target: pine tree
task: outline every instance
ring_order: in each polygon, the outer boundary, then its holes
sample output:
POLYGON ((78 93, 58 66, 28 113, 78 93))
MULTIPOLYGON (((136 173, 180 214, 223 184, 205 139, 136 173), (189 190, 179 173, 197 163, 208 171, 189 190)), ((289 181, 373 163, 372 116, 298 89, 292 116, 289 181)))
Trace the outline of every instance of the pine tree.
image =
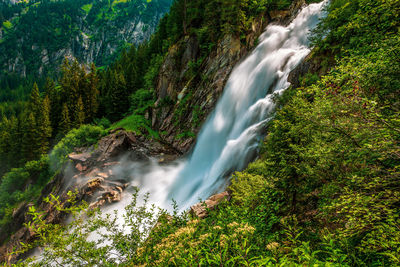
POLYGON ((60 99, 60 95, 56 88, 56 84, 55 83, 52 79, 48 78, 46 80, 45 89, 46 95, 49 99, 50 105, 50 116, 51 126, 54 134, 57 130, 61 115, 62 104, 61 103, 60 99))
POLYGON ((22 153, 23 157, 22 156, 21 162, 31 161, 37 159, 40 154, 40 148, 38 135, 39 136, 36 125, 36 120, 33 112, 30 112, 22 117, 21 128, 23 135, 21 146, 22 153))
POLYGON ((69 114, 74 114, 75 106, 78 101, 79 97, 80 74, 81 72, 79 64, 75 59, 72 64, 66 59, 65 59, 62 66, 62 71, 63 75, 60 81, 61 89, 61 97, 66 103, 69 110, 69 114))
POLYGON ((74 127, 78 128, 82 125, 84 124, 85 120, 85 114, 84 109, 83 102, 81 97, 80 96, 76 105, 75 104, 74 122, 74 127))
POLYGON ((48 152, 49 146, 49 142, 52 135, 52 129, 50 119, 50 101, 48 96, 47 95, 43 101, 43 105, 41 111, 41 113, 37 122, 37 127, 39 136, 38 137, 40 154, 44 154, 48 152))
POLYGON ((42 103, 40 96, 39 89, 36 83, 34 83, 30 96, 29 105, 30 112, 31 110, 36 118, 39 116, 42 103))
POLYGON ((4 172, 8 170, 10 161, 9 155, 10 157, 10 148, 11 138, 9 129, 10 125, 10 123, 8 119, 4 116, 2 116, 2 119, 0 123, 0 160, 1 164, 0 169, 0 173, 1 177, 4 173, 4 172))
POLYGON ((123 117, 124 113, 126 113, 129 109, 129 95, 127 91, 125 78, 121 73, 117 73, 115 70, 111 72, 110 89, 109 93, 109 97, 108 116, 113 121, 117 120, 123 117))
POLYGON ((99 78, 98 78, 96 69, 94 64, 92 64, 90 73, 87 75, 87 79, 88 83, 86 91, 87 92, 85 101, 84 102, 86 112, 86 120, 87 122, 91 122, 95 117, 98 109, 98 98, 99 92, 98 88, 99 78))
POLYGON ((22 140, 23 135, 21 129, 21 121, 14 116, 12 116, 9 121, 8 129, 10 136, 9 146, 8 151, 9 149, 8 161, 9 159, 10 166, 17 166, 17 162, 21 159, 22 150, 21 146, 22 140))
POLYGON ((58 128, 60 133, 64 135, 68 133, 68 132, 71 128, 71 124, 68 107, 66 103, 64 103, 63 106, 61 114, 61 117, 58 128))

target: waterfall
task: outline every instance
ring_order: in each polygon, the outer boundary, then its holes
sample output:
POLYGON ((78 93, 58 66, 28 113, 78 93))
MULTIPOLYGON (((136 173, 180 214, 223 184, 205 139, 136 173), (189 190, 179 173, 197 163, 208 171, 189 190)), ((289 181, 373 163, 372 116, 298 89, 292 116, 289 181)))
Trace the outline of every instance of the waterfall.
MULTIPOLYGON (((201 130, 196 144, 192 153, 187 159, 176 162, 168 166, 161 166, 156 163, 144 167, 137 163, 131 164, 130 170, 133 182, 143 191, 151 193, 152 202, 161 207, 169 208, 173 198, 182 210, 186 209, 201 199, 205 199, 212 194, 224 189, 227 183, 227 178, 235 171, 244 169, 247 165, 257 154, 260 143, 265 136, 266 123, 273 118, 275 109, 274 96, 281 93, 291 85, 287 80, 290 73, 310 52, 308 37, 309 31, 316 27, 323 14, 323 7, 327 0, 317 4, 312 4, 302 9, 292 23, 286 27, 277 25, 269 25, 266 30, 259 38, 259 43, 252 53, 242 62, 235 67, 227 83, 222 96, 218 102, 215 110, 210 116, 201 130)), ((123 200, 118 206, 125 206, 128 200, 123 200)))
POLYGON ((322 14, 322 7, 326 1, 318 4, 312 4, 303 9, 288 27, 270 25, 259 39, 259 44, 250 56, 249 56, 233 70, 215 110, 201 130, 194 151, 183 167, 169 192, 169 196, 175 199, 180 205, 187 206, 193 204, 200 198, 204 199, 224 186, 226 182, 225 177, 234 171, 244 169, 257 152, 260 143, 264 135, 265 124, 273 117, 275 106, 273 100, 273 94, 280 94, 291 85, 287 80, 290 73, 310 52, 308 34, 311 29, 315 28, 322 14))

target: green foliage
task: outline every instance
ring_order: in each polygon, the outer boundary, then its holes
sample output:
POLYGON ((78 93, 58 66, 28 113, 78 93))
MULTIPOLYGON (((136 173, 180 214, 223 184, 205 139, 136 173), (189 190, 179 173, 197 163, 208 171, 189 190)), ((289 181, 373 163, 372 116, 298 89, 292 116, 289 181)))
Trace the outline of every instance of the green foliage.
POLYGON ((111 123, 108 119, 103 117, 104 118, 99 119, 95 119, 94 121, 95 125, 97 125, 105 129, 107 129, 111 127, 111 123))
POLYGON ((143 115, 133 114, 131 115, 126 117, 120 121, 117 122, 111 126, 111 129, 114 129, 123 128, 128 131, 131 131, 139 135, 147 135, 154 138, 159 138, 159 136, 157 132, 153 130, 152 130, 150 121, 146 119, 143 115))
MULTIPOLYGON (((50 75, 54 77, 55 69, 61 62, 59 58, 53 63, 51 59, 53 55, 64 49, 71 48, 70 43, 74 40, 82 40, 82 33, 92 34, 91 40, 95 42, 101 40, 110 44, 115 47, 123 46, 126 36, 119 38, 112 38, 115 29, 132 22, 140 21, 146 25, 152 26, 159 16, 167 12, 173 0, 155 0, 151 1, 143 0, 117 1, 107 1, 103 0, 99 1, 89 0, 78 1, 72 0, 65 0, 61 1, 19 1, 13 5, 6 3, 0 3, 0 25, 4 29, 0 44, 0 81, 10 59, 18 57, 20 59, 19 63, 26 67, 26 75, 50 75), (50 62, 43 65, 41 51, 46 51, 50 58, 50 62), (103 37, 105 32, 107 37, 103 37)), ((118 54, 110 51, 103 51, 95 55, 95 64, 101 66, 106 65, 115 60, 118 54)), ((80 58, 82 52, 74 50, 74 56, 80 58)))
POLYGON ((92 145, 96 143, 102 137, 107 133, 101 126, 84 125, 79 128, 71 130, 54 148, 50 155, 50 158, 52 165, 55 169, 59 169, 62 165, 62 164, 66 162, 68 154, 72 153, 76 147, 83 147, 92 145))
POLYGON ((120 224, 116 223, 122 218, 116 213, 102 217, 99 210, 87 210, 86 203, 76 207, 76 194, 69 192, 70 199, 63 203, 58 198, 52 195, 44 200, 60 211, 71 215, 73 219, 71 223, 66 225, 53 225, 46 222, 44 213, 31 206, 29 213, 32 217, 32 222, 26 226, 39 237, 33 244, 23 244, 22 250, 28 250, 36 246, 40 246, 44 248, 41 258, 36 262, 30 260, 17 264, 17 266, 27 266, 30 261, 30 266, 39 266, 56 264, 71 264, 75 266, 100 265, 105 266, 114 266, 118 263, 127 263, 137 253, 139 248, 148 241, 149 234, 158 239, 175 229, 183 223, 182 218, 175 216, 167 216, 165 211, 148 206, 148 197, 144 198, 143 204, 139 205, 137 200, 138 192, 134 193, 132 203, 126 207, 120 224), (100 238, 94 241, 89 241, 89 235, 95 234, 100 238), (169 230, 165 229, 165 222, 168 222, 169 230), (162 223, 160 227, 153 228, 157 223, 162 223))
MULTIPOLYGON (((43 214, 32 208, 34 222, 29 225, 40 237, 35 245, 46 247, 41 264, 49 264, 57 260, 74 265, 106 264, 117 265, 116 256, 120 265, 181 266, 199 265, 242 266, 393 266, 400 265, 400 205, 400 159, 399 60, 400 40, 398 36, 399 1, 393 0, 333 0, 327 9, 329 13, 314 35, 315 55, 336 55, 336 66, 322 78, 311 73, 304 76, 300 82, 302 87, 289 90, 282 96, 276 98, 279 108, 262 148, 260 157, 244 171, 234 175, 229 190, 232 194, 232 201, 222 203, 203 220, 188 219, 186 214, 168 216, 164 211, 155 215, 143 207, 137 208, 136 195, 124 218, 127 233, 117 226, 115 217, 90 211, 82 216, 77 215, 85 207, 64 206, 54 197, 46 200, 64 211, 72 213, 76 220, 69 225, 47 225, 43 214), (102 233, 97 241, 90 241, 86 238, 95 231, 102 233), (112 242, 102 246, 106 239, 112 242)), ((200 58, 214 48, 212 44, 225 34, 240 35, 248 29, 252 17, 271 8, 286 8, 290 1, 191 1, 177 0, 172 7, 170 14, 161 21, 158 31, 147 44, 123 53, 118 61, 107 70, 99 73, 99 115, 108 117, 114 120, 121 117, 131 108, 132 115, 114 124, 112 128, 123 127, 139 133, 151 132, 150 123, 143 117, 154 102, 154 82, 165 54, 176 41, 187 35, 196 34, 202 49, 200 58), (122 103, 125 108, 117 109, 116 103, 122 103), (123 93, 123 98, 116 100, 123 93)), ((100 127, 84 126, 69 133, 56 147, 51 155, 59 167, 74 147, 93 144, 104 132, 100 127)), ((0 190, 19 190, 32 175, 26 167, 8 174, 0 190)), ((178 102, 177 121, 187 116, 186 104, 192 93, 189 89, 178 102)), ((15 125, 15 119, 5 118, 1 127, 15 125)), ((190 64, 193 74, 198 67, 198 61, 190 64)), ((12 207, 5 207, 3 213, 12 214, 12 207)), ((1 137, 8 141, 11 137, 3 132, 1 137)), ((15 200, 25 199, 16 194, 15 200)), ((182 136, 190 133, 184 130, 182 136)))
POLYGON ((2 239, 13 231, 18 230, 14 227, 19 227, 19 225, 15 225, 11 220, 11 216, 15 208, 23 202, 32 201, 36 201, 41 192, 42 187, 46 184, 52 175, 52 174, 49 168, 49 160, 47 156, 43 156, 40 160, 28 162, 21 168, 12 169, 11 171, 5 174, 0 182, 0 235, 2 239))

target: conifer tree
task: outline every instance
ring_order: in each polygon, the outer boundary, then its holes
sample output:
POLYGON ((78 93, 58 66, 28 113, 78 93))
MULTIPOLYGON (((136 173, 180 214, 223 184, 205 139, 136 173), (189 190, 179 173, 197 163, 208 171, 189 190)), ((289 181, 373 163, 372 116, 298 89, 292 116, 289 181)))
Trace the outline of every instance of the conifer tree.
POLYGON ((117 73, 115 70, 111 72, 111 81, 109 95, 110 100, 108 113, 111 120, 117 120, 122 118, 123 114, 129 110, 129 95, 127 91, 125 78, 121 73, 117 73))
POLYGON ((52 135, 52 129, 50 119, 50 101, 48 96, 47 95, 43 101, 41 112, 41 113, 37 122, 38 133, 39 135, 38 137, 40 154, 44 154, 48 152, 49 146, 49 142, 52 135))
POLYGON ((36 118, 39 116, 42 103, 40 96, 39 89, 36 83, 34 83, 32 90, 30 95, 29 108, 33 113, 33 114, 36 118))
POLYGON ((98 98, 99 92, 98 88, 99 78, 98 78, 96 69, 94 64, 92 64, 90 73, 87 75, 87 79, 88 83, 86 91, 87 92, 85 101, 83 101, 85 106, 85 110, 86 120, 87 122, 91 122, 95 117, 98 109, 98 98))
POLYGON ((40 153, 40 147, 38 138, 39 134, 36 125, 36 120, 32 111, 27 114, 23 116, 22 115, 21 130, 23 136, 21 144, 22 156, 23 154, 22 162, 35 160, 39 157, 40 153))
POLYGON ((62 72, 63 74, 60 83, 62 91, 61 93, 61 97, 66 103, 69 110, 69 114, 74 114, 75 106, 77 104, 79 97, 80 74, 81 72, 79 64, 75 59, 72 64, 66 59, 65 59, 62 66, 62 72))
POLYGON ((11 137, 8 144, 8 160, 10 165, 16 166, 16 163, 20 160, 22 152, 21 153, 22 134, 20 125, 21 127, 21 122, 14 116, 12 116, 9 120, 8 129, 10 137, 11 137))
POLYGON ((83 102, 81 97, 80 96, 77 103, 75 106, 74 123, 74 127, 79 128, 83 123, 84 125, 85 119, 85 114, 84 109, 83 102))
POLYGON ((57 91, 55 82, 52 79, 48 78, 46 80, 45 89, 46 95, 49 99, 50 105, 50 116, 51 126, 53 130, 54 134, 57 130, 60 119, 62 106, 59 92, 57 91))
POLYGON ((68 132, 71 128, 71 124, 68 107, 66 103, 64 103, 63 106, 61 114, 61 117, 58 128, 60 133, 64 135, 68 133, 68 132))
POLYGON ((9 163, 10 163, 10 148, 11 138, 9 129, 10 125, 10 123, 8 119, 4 116, 2 116, 2 119, 0 123, 0 160, 1 164, 0 169, 0 175, 3 175, 4 172, 7 171, 9 163))

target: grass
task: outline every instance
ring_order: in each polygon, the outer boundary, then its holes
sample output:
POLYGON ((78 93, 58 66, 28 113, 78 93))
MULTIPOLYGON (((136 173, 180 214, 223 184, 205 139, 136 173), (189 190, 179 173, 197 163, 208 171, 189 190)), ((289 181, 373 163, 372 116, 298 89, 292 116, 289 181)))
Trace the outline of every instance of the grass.
POLYGON ((154 138, 159 138, 159 134, 150 127, 150 122, 143 117, 142 115, 132 114, 115 123, 108 129, 106 130, 112 130, 116 129, 121 128, 125 129, 126 131, 130 131, 140 135, 148 133, 148 135, 154 138))

